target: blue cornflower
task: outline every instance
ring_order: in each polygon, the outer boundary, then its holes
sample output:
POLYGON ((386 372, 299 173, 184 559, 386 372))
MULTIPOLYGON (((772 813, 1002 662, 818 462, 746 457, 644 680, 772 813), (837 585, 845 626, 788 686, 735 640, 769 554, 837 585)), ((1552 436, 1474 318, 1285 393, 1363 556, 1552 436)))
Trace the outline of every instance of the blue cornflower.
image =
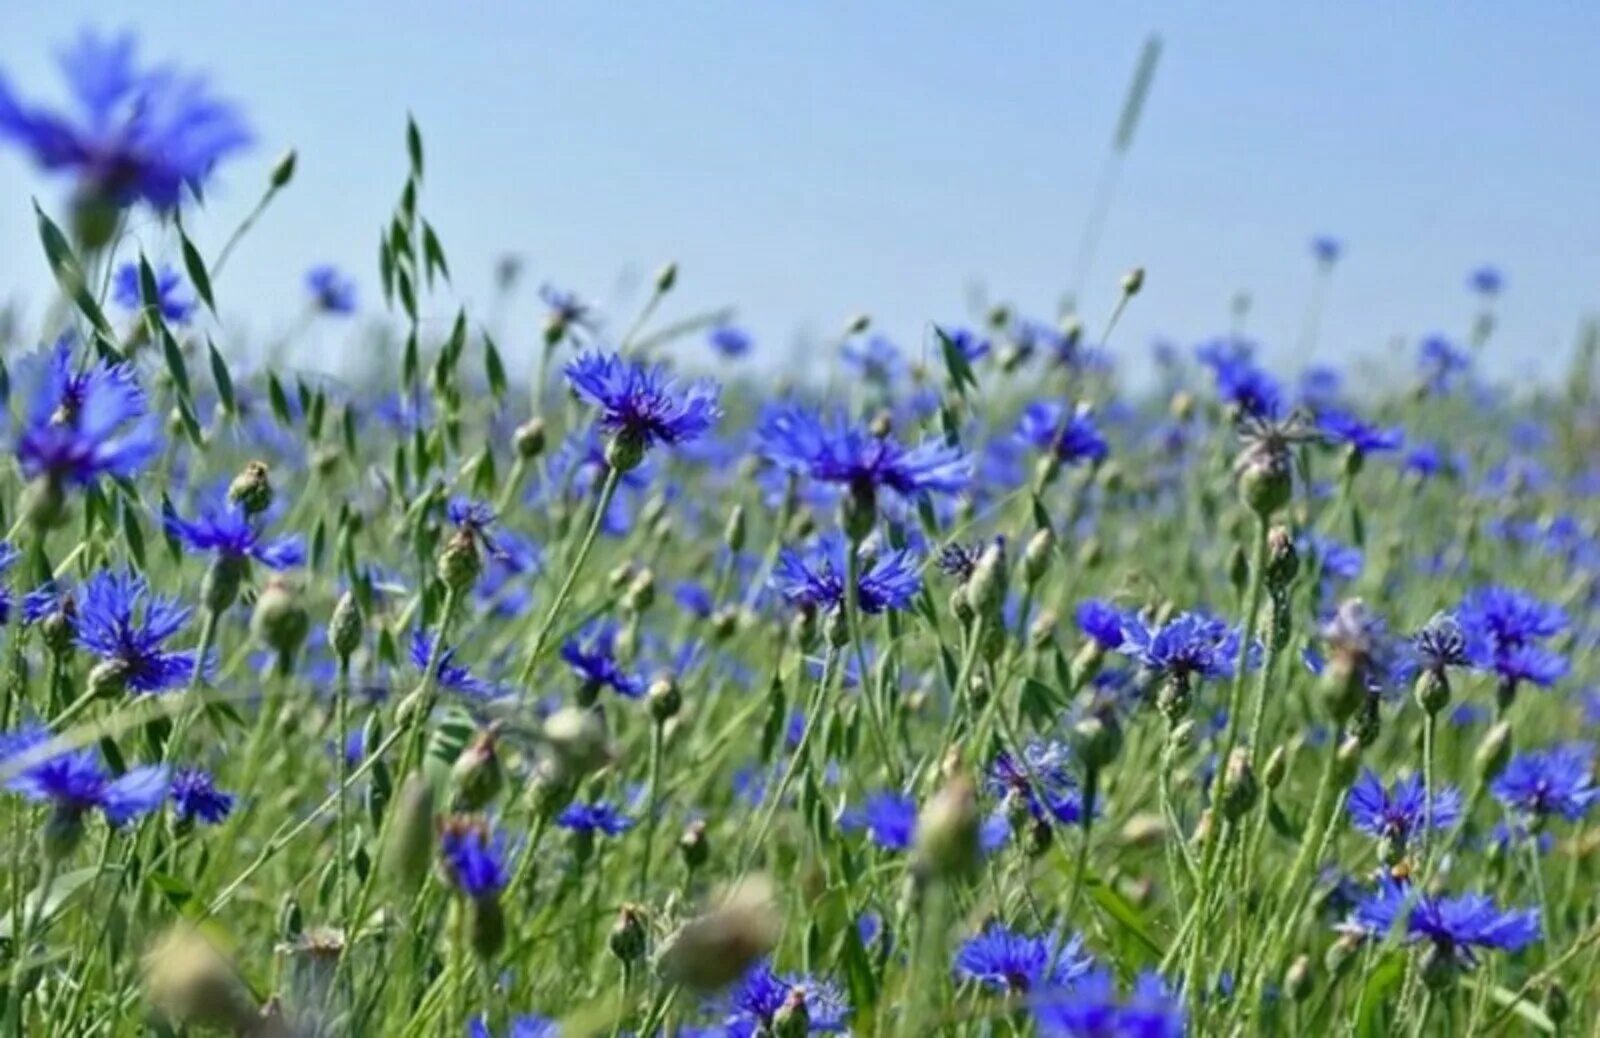
POLYGON ((1343 377, 1338 370, 1325 366, 1317 365, 1305 369, 1300 376, 1298 390, 1301 403, 1309 410, 1315 413, 1336 408, 1342 393, 1343 377))
MULTIPOLYGON (((801 552, 788 547, 782 550, 773 568, 771 583, 789 602, 825 611, 842 607, 844 602, 847 552, 854 550, 837 531, 830 531, 801 552)), ((861 569, 857 583, 857 601, 862 611, 869 614, 906 609, 923 587, 916 558, 907 550, 888 550, 871 557, 861 569)))
POLYGON ((963 942, 956 954, 953 971, 957 979, 974 981, 990 991, 1002 994, 1023 994, 1043 988, 1066 987, 1093 968, 1093 961, 1084 949, 1081 937, 1075 935, 1065 938, 1058 934, 1028 934, 1013 930, 999 922, 992 922, 981 933, 963 942))
POLYGON ((1068 1038, 1180 1038, 1186 1033, 1186 1017, 1182 1000, 1157 973, 1146 971, 1138 976, 1126 997, 1120 996, 1113 973, 1102 967, 1092 967, 1067 986, 1040 991, 1028 1000, 1039 1035, 1068 1038))
POLYGON ((83 370, 74 370, 69 346, 63 340, 42 362, 39 382, 33 389, 26 417, 14 445, 24 475, 56 487, 89 485, 103 475, 132 478, 158 453, 161 443, 159 424, 148 412, 147 400, 130 365, 95 362, 83 370))
POLYGON ((1593 746, 1585 744, 1570 744, 1539 751, 1518 752, 1491 784, 1491 792, 1507 807, 1535 827, 1553 814, 1572 822, 1583 816, 1600 796, 1600 790, 1593 782, 1593 746))
MULTIPOLYGON (((512 1018, 505 1033, 505 1038, 560 1038, 562 1028, 559 1021, 543 1016, 524 1014, 512 1018)), ((494 1038, 484 1016, 480 1015, 469 1022, 467 1033, 468 1038, 494 1038)))
MULTIPOLYGON (((469 668, 457 661, 455 649, 441 643, 437 646, 436 679, 438 687, 479 699, 493 697, 497 690, 494 685, 472 674, 469 668)), ((409 660, 418 670, 426 673, 435 645, 435 638, 420 628, 413 630, 409 646, 409 660)))
POLYGON ((1070 411, 1060 403, 1049 401, 1035 401, 1025 408, 1017 426, 1017 436, 1038 450, 1051 453, 1063 464, 1099 463, 1110 454, 1107 441, 1096 425, 1091 410, 1084 404, 1070 411))
POLYGON ((1325 265, 1331 265, 1339 259, 1343 251, 1343 242, 1338 238, 1328 235, 1318 235, 1311 240, 1311 248, 1313 255, 1318 262, 1325 265))
POLYGON ((883 335, 873 335, 863 345, 854 342, 846 343, 840 350, 845 363, 864 379, 882 384, 892 383, 904 369, 905 365, 899 348, 883 335))
POLYGON ((1081 631, 1103 650, 1110 651, 1120 648, 1125 640, 1125 627, 1137 622, 1136 617, 1102 599, 1088 599, 1078 605, 1075 612, 1075 619, 1081 631))
POLYGON ((322 264, 310 268, 305 277, 305 284, 311 295, 314 307, 321 313, 335 315, 349 315, 355 311, 357 304, 357 295, 355 281, 332 265, 322 264))
POLYGON ((978 361, 991 352, 991 342, 967 328, 945 329, 945 334, 952 346, 969 363, 978 361))
POLYGON ((1440 674, 1451 668, 1467 666, 1470 661, 1467 639, 1455 617, 1448 613, 1437 613, 1412 637, 1412 647, 1422 668, 1440 674))
POLYGON ((918 805, 914 798, 898 792, 885 791, 869 795, 861 807, 847 811, 841 816, 840 825, 846 830, 867 832, 873 843, 886 850, 903 851, 910 847, 915 827, 918 805))
POLYGON ((81 120, 26 106, 0 75, 0 137, 11 137, 31 152, 36 163, 46 170, 71 170, 78 178, 80 196, 89 202, 125 206, 141 200, 162 211, 177 207, 184 186, 197 189, 219 161, 250 143, 251 134, 234 108, 210 95, 204 77, 183 75, 167 66, 141 70, 135 64, 135 41, 130 33, 107 41, 87 30, 59 61, 81 112, 81 120))
MULTIPOLYGON (((77 834, 76 824, 93 808, 102 812, 110 825, 118 827, 159 807, 168 790, 168 772, 164 766, 136 767, 115 778, 104 767, 97 748, 70 750, 26 766, 9 780, 6 787, 31 801, 51 804, 58 814, 58 820, 73 828, 60 830, 77 834)), ((31 724, 0 738, 0 762, 10 761, 25 754, 30 756, 54 737, 44 725, 31 724)))
POLYGON ((708 341, 712 349, 720 356, 727 359, 736 359, 747 355, 753 347, 752 337, 742 329, 727 325, 720 325, 709 332, 708 341))
MULTIPOLYGON (((187 324, 197 307, 197 300, 183 291, 184 285, 182 276, 168 265, 163 264, 154 270, 157 292, 157 301, 163 320, 171 324, 182 325, 187 324)), ((140 310, 144 305, 138 264, 124 263, 116 272, 113 287, 113 297, 120 306, 131 311, 140 310)))
MULTIPOLYGON (((1184 612, 1157 627, 1152 627, 1142 617, 1130 616, 1124 627, 1125 640, 1119 648, 1122 653, 1131 657, 1153 676, 1183 680, 1229 677, 1233 672, 1240 647, 1241 634, 1221 620, 1200 612, 1184 612)), ((1261 649, 1258 643, 1252 642, 1248 649, 1247 666, 1253 668, 1258 665, 1261 649)))
POLYGON ((105 681, 107 689, 118 688, 141 693, 158 693, 181 685, 190 680, 197 662, 192 651, 168 652, 161 645, 183 627, 192 611, 174 599, 152 594, 145 579, 130 572, 101 571, 85 584, 77 614, 77 643, 103 660, 91 675, 91 681, 105 681))
POLYGON ((618 836, 626 832, 634 826, 635 820, 613 805, 603 800, 587 804, 576 802, 570 804, 559 813, 555 820, 558 826, 579 833, 599 833, 609 836, 618 836))
POLYGON ((1456 611, 1458 621, 1467 638, 1472 663, 1480 669, 1496 673, 1504 686, 1513 689, 1519 682, 1528 681, 1539 686, 1550 686, 1568 672, 1568 659, 1538 643, 1563 633, 1570 623, 1566 612, 1558 606, 1544 602, 1525 591, 1501 586, 1489 586, 1469 592, 1456 611))
POLYGON ((1404 470, 1426 480, 1441 475, 1452 477, 1459 476, 1466 467, 1461 457, 1455 454, 1446 452, 1438 443, 1426 442, 1417 445, 1407 451, 1402 462, 1404 470))
POLYGON ((1468 279, 1468 287, 1475 293, 1485 297, 1493 297, 1499 294, 1504 288, 1505 280, 1501 270, 1491 265, 1483 265, 1470 272, 1468 279))
POLYGON ((247 514, 242 508, 219 496, 201 507, 195 520, 185 520, 166 502, 162 516, 164 529, 172 537, 196 552, 214 552, 222 560, 233 563, 256 561, 273 570, 281 570, 303 564, 306 558, 304 539, 297 533, 269 539, 262 529, 263 523, 247 514))
POLYGON ((729 1034, 742 1036, 772 1033, 773 1020, 785 1006, 804 1007, 809 1033, 842 1033, 846 1031, 851 1008, 846 996, 836 983, 828 979, 796 974, 777 975, 766 960, 753 966, 729 993, 730 1014, 724 1022, 729 1034))
POLYGON ((1403 685, 1415 676, 1415 662, 1390 633, 1385 618, 1368 608, 1363 600, 1355 598, 1342 601, 1337 610, 1322 626, 1319 632, 1331 655, 1346 668, 1345 672, 1360 678, 1369 693, 1379 696, 1403 685))
POLYGON ((844 485, 866 495, 885 487, 908 499, 926 493, 956 493, 965 487, 970 477, 971 461, 960 450, 941 439, 928 439, 914 447, 905 447, 890 436, 879 437, 862 428, 851 426, 840 415, 826 421, 814 411, 788 402, 766 408, 757 427, 758 448, 768 460, 789 471, 801 473, 822 482, 844 485))
MULTIPOLYGON (((607 456, 614 466, 625 470, 636 466, 642 451, 658 443, 672 445, 695 439, 707 433, 721 417, 718 386, 709 380, 700 380, 680 389, 661 366, 647 367, 614 354, 607 355, 592 351, 583 354, 565 368, 566 377, 577 394, 600 408, 599 426, 613 434, 629 455, 625 458, 607 456)), ((607 455, 617 455, 615 448, 607 455)))
POLYGON ((589 623, 574 637, 563 643, 560 654, 588 691, 597 692, 600 688, 609 687, 622 696, 636 699, 643 694, 645 687, 642 677, 625 672, 615 657, 615 647, 618 629, 616 624, 597 620, 589 623))
POLYGON ((1035 741, 1024 746, 1021 761, 1005 751, 998 754, 991 765, 988 776, 989 789, 1002 799, 1020 798, 1035 821, 1053 820, 1068 825, 1079 823, 1083 819, 1084 804, 1072 766, 1072 756, 1066 745, 1058 741, 1035 741))
POLYGON ((1443 335, 1434 334, 1423 339, 1419 348, 1419 366, 1426 389, 1435 394, 1448 394, 1471 368, 1471 357, 1443 335))
MULTIPOLYGON (((0 541, 0 576, 6 573, 21 556, 21 552, 7 541, 0 541)), ((13 604, 13 598, 10 586, 6 584, 0 584, 0 626, 9 621, 13 604)), ((28 615, 29 608, 25 599, 24 608, 24 620, 31 623, 35 617, 28 615)))
POLYGON ((462 894, 474 900, 493 899, 504 889, 510 878, 505 837, 480 820, 468 818, 453 818, 446 821, 440 832, 441 859, 446 877, 462 894))
POLYGON ((1500 911, 1488 895, 1434 896, 1388 879, 1381 879, 1378 888, 1357 905, 1342 929, 1367 936, 1382 937, 1401 926, 1409 942, 1429 941, 1446 963, 1469 969, 1476 965, 1476 949, 1516 951, 1538 939, 1541 923, 1537 909, 1500 911))
POLYGON ((1219 399, 1237 409, 1241 414, 1263 420, 1276 420, 1282 416, 1284 409, 1284 394, 1280 383, 1253 361, 1254 346, 1247 341, 1234 338, 1219 340, 1205 344, 1196 351, 1198 359, 1212 369, 1219 399))
POLYGON ((1366 422, 1347 412, 1336 410, 1325 410, 1316 417, 1317 426, 1328 441, 1346 447, 1355 454, 1361 455, 1398 450, 1404 442, 1404 433, 1398 428, 1382 428, 1366 422))
MULTIPOLYGON (((1372 769, 1365 769, 1348 793, 1347 807, 1353 827, 1374 836, 1389 839, 1402 849, 1411 837, 1422 829, 1430 814, 1421 776, 1413 774, 1398 780, 1387 790, 1372 769)), ((1461 817, 1462 804, 1459 792, 1446 784, 1432 792, 1431 825, 1436 829, 1448 829, 1461 817)))
POLYGON ((701 620, 709 617, 715 608, 715 599, 712 592, 701 583, 693 581, 680 581, 674 587, 673 593, 674 601, 687 613, 701 620))
POLYGON ((451 499, 446 505, 446 518, 455 528, 467 532, 493 556, 502 554, 495 528, 498 519, 494 508, 489 504, 458 496, 451 499))
POLYGON ((575 328, 591 331, 598 327, 593 307, 576 294, 547 283, 540 287, 539 296, 548 309, 546 320, 546 332, 547 342, 557 342, 568 331, 575 328))
POLYGON ((169 792, 175 816, 179 822, 199 821, 211 825, 219 824, 230 814, 235 802, 234 796, 218 789, 215 785, 213 776, 199 768, 179 769, 173 776, 169 792))

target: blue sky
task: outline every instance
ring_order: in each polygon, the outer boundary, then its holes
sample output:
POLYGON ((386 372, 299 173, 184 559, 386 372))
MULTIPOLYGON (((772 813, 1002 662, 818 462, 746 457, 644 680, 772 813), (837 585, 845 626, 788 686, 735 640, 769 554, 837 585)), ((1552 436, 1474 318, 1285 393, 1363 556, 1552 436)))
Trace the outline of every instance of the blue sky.
MULTIPOLYGON (((261 143, 225 169, 196 231, 210 252, 251 204, 280 150, 299 148, 300 175, 250 239, 218 288, 229 341, 262 340, 295 324, 305 267, 330 260, 356 272, 369 308, 376 301, 375 240, 403 175, 402 127, 409 108, 424 128, 430 159, 424 205, 448 247, 462 300, 483 309, 495 256, 514 250, 525 259, 529 288, 547 278, 603 302, 627 299, 663 260, 677 259, 683 272, 667 318, 731 302, 769 356, 835 331, 852 312, 869 311, 892 336, 914 349, 930 321, 963 321, 969 286, 1053 317, 1134 60, 1147 33, 1163 35, 1164 56, 1083 303, 1096 327, 1113 300, 1118 273, 1137 263, 1149 268, 1147 287, 1117 333, 1116 352, 1141 358, 1156 334, 1189 344, 1225 328, 1232 296, 1247 289, 1256 301, 1250 323, 1274 363, 1298 367, 1295 344, 1312 277, 1306 240, 1324 230, 1349 242, 1329 299, 1322 356, 1383 356, 1396 336, 1465 329, 1472 312, 1463 277, 1484 261, 1502 266, 1510 283, 1489 362, 1501 375, 1559 374, 1580 319, 1600 302, 1600 133, 1600 5, 1198 3, 1179 5, 744 3, 498 5, 386 2, 125 5, 12 0, 0 7, 1 67, 28 96, 63 96, 50 56, 81 26, 136 28, 148 57, 202 67, 249 112, 261 143)), ((10 152, 0 156, 0 247, 7 259, 0 297, 27 297, 37 313, 48 288, 29 213, 29 194, 59 209, 63 192, 10 152)), ((509 316, 509 349, 532 353, 539 307, 529 291, 509 316)))

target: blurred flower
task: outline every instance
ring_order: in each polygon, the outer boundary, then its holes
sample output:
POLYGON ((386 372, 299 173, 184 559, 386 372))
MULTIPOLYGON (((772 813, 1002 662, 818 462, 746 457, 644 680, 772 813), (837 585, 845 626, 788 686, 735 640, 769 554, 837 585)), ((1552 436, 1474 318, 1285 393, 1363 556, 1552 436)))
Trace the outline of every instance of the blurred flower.
MULTIPOLYGON (((51 804, 74 821, 94 808, 102 812, 110 825, 117 827, 156 809, 167 795, 168 773, 164 766, 136 767, 115 778, 102 766, 99 750, 90 747, 62 752, 25 767, 7 782, 7 788, 32 801, 51 804)), ((32 724, 0 738, 0 763, 34 752, 54 738, 44 725, 32 724)))
POLYGON ((161 440, 158 422, 148 414, 147 400, 131 366, 97 361, 82 370, 74 370, 69 346, 62 341, 42 363, 40 382, 33 388, 24 424, 14 444, 23 473, 31 479, 44 478, 58 485, 84 486, 104 475, 131 479, 159 452, 161 440))
POLYGON ((617 836, 626 832, 634 826, 635 820, 616 807, 602 800, 591 803, 572 803, 562 810, 555 820, 558 826, 579 833, 599 833, 609 836, 617 836))
POLYGON ((1402 430, 1391 428, 1385 429, 1368 423, 1346 412, 1328 409, 1317 416, 1317 426, 1330 442, 1348 447, 1352 451, 1361 455, 1396 450, 1403 444, 1404 436, 1402 430))
POLYGON ((1039 1034, 1051 1038, 1099 1038, 1103 1036, 1126 1036, 1130 1038, 1181 1038, 1186 1032, 1186 1018, 1182 1000, 1157 973, 1147 971, 1139 974, 1126 997, 1119 996, 1114 975, 1104 967, 1093 967, 1064 987, 1042 990, 1028 1000, 1039 1034))
MULTIPOLYGON (((1230 676, 1233 672, 1240 647, 1240 632, 1230 628, 1220 619, 1199 612, 1188 612, 1179 614, 1158 627, 1151 627, 1143 617, 1131 616, 1124 626, 1125 639, 1118 650, 1131 657, 1154 676, 1184 678, 1217 678, 1230 676)), ((1246 664, 1252 669, 1259 664, 1261 646, 1253 641, 1247 651, 1246 664)))
POLYGON ((745 330, 729 325, 719 325, 710 332, 708 341, 714 352, 726 359, 736 359, 746 356, 753 348, 753 340, 745 330))
POLYGON ((1101 462, 1109 455, 1109 448, 1106 440, 1096 425, 1091 411, 1084 405, 1072 410, 1052 401, 1037 401, 1027 405, 1018 423, 1016 435, 1039 451, 1050 452, 1064 464, 1073 465, 1085 462, 1101 462))
POLYGON ((1340 257, 1343 251, 1343 242, 1332 235, 1316 235, 1311 242, 1311 251, 1318 262, 1327 265, 1335 263, 1340 257))
POLYGON ((185 520, 165 501, 162 516, 165 531, 180 543, 196 552, 213 552, 228 561, 254 560, 273 570, 281 570, 303 564, 306 557, 304 540, 298 533, 267 539, 262 528, 263 523, 251 517, 239 506, 218 495, 215 499, 202 506, 195 520, 185 520))
POLYGON ((797 1008, 804 1008, 807 1033, 845 1033, 851 1008, 843 991, 832 981, 799 974, 777 975, 766 960, 753 966, 728 994, 730 1014, 725 1023, 729 1037, 788 1033, 780 1029, 774 1030, 775 1021, 787 1006, 792 1013, 797 1008))
POLYGON ((864 429, 849 426, 840 417, 826 423, 817 413, 793 404, 778 404, 764 411, 756 433, 762 454, 780 467, 808 475, 818 481, 874 490, 885 487, 907 498, 926 493, 952 493, 964 488, 969 478, 972 464, 960 449, 938 439, 927 439, 915 447, 906 448, 891 437, 877 437, 864 429))
MULTIPOLYGON (((184 283, 182 276, 168 265, 163 264, 154 270, 157 293, 157 305, 165 322, 181 326, 188 323, 198 305, 195 298, 183 291, 184 283)), ((143 310, 144 303, 139 267, 133 263, 125 263, 117 269, 113 284, 113 297, 120 306, 131 311, 143 310)))
POLYGON ((425 674, 433 652, 437 650, 436 679, 439 688, 480 699, 493 697, 497 691, 494 685, 472 674, 469 668, 457 661, 455 649, 443 644, 435 645, 435 638, 421 628, 415 628, 412 633, 409 645, 409 658, 412 665, 425 674))
POLYGON ((1499 269, 1491 265, 1485 265, 1477 268, 1470 273, 1468 279, 1468 286, 1473 292, 1482 296, 1491 298, 1498 295, 1504 289, 1504 277, 1499 269))
MULTIPOLYGON (((1430 813, 1421 775, 1413 774, 1398 780, 1387 790, 1371 768, 1365 770, 1352 786, 1348 795, 1347 807, 1353 827, 1374 836, 1391 839, 1403 846, 1411 836, 1422 829, 1430 813)), ((1459 792, 1447 785, 1435 789, 1432 799, 1431 822, 1434 829, 1448 829, 1461 817, 1462 805, 1459 792)))
POLYGON ((1467 638, 1471 658, 1475 667, 1496 673, 1502 681, 1513 684, 1526 680, 1538 686, 1548 686, 1567 674, 1568 662, 1564 656, 1538 643, 1565 632, 1569 623, 1567 613, 1558 606, 1546 603, 1523 590, 1500 586, 1487 586, 1470 591, 1457 609, 1457 619, 1467 638))
POLYGON ((910 848, 919 806, 914 798, 897 792, 885 791, 869 795, 861 807, 848 810, 840 817, 840 827, 848 831, 865 831, 874 843, 885 850, 904 851, 910 848))
POLYGON ((228 816, 234 806, 234 796, 217 789, 210 774, 200 768, 185 768, 177 771, 173 776, 169 792, 176 818, 181 822, 199 821, 211 825, 218 824, 228 816))
POLYGON ((640 676, 626 673, 615 657, 615 644, 619 628, 613 623, 597 620, 589 623, 574 636, 563 643, 560 653, 573 672, 583 683, 597 688, 609 687, 626 698, 637 698, 644 694, 645 684, 640 676))
POLYGON ((306 287, 311 294, 314 306, 321 313, 333 315, 348 315, 356 311, 357 299, 355 280, 331 265, 323 264, 312 267, 305 276, 306 287))
POLYGON ((440 849, 443 868, 450 883, 466 896, 473 899, 493 899, 507 885, 510 876, 504 835, 491 830, 487 824, 474 819, 450 819, 444 825, 440 834, 440 849))
POLYGON ((1477 949, 1516 951, 1538 939, 1540 928, 1539 912, 1534 909, 1501 911, 1487 895, 1471 894, 1455 897, 1430 895, 1389 879, 1381 879, 1377 889, 1365 897, 1355 908, 1342 928, 1347 931, 1381 939, 1398 927, 1409 942, 1428 941, 1450 964, 1469 969, 1475 966, 1477 949))

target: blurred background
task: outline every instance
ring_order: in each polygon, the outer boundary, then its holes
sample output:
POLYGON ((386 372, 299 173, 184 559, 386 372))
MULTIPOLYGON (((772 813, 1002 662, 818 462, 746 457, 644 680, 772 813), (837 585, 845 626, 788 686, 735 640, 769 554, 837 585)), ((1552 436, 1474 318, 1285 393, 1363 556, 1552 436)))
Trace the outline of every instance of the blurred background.
MULTIPOLYGON (((210 255, 251 207, 283 149, 299 149, 298 176, 240 248, 219 288, 225 341, 258 343, 289 333, 304 305, 306 268, 329 261, 356 276, 363 320, 379 320, 377 238, 404 176, 404 117, 413 112, 428 144, 425 210, 449 249, 456 295, 481 319, 490 307, 497 260, 512 253, 523 262, 522 289, 499 316, 508 356, 533 357, 543 308, 535 290, 546 281, 595 301, 626 325, 660 264, 675 259, 682 272, 661 321, 731 304, 757 343, 751 365, 791 363, 797 346, 829 339, 858 311, 913 353, 933 322, 970 322, 978 299, 1051 320, 1074 285, 1091 337, 1104 322, 1125 269, 1147 267, 1147 285, 1116 330, 1111 352, 1135 375, 1159 338, 1185 346, 1228 329, 1240 293, 1252 302, 1245 324, 1268 363, 1293 370, 1307 362, 1301 333, 1315 273, 1311 237, 1332 234, 1346 247, 1330 281, 1316 357, 1386 357, 1434 330, 1465 338, 1477 308, 1466 277, 1485 263, 1505 273, 1498 325, 1484 361, 1492 374, 1521 381, 1561 374, 1582 320, 1600 301, 1600 132, 1600 4, 1391 5, 948 3, 439 4, 398 1, 237 5, 172 0, 146 5, 10 0, 0 5, 1 68, 19 94, 46 101, 66 97, 53 57, 84 27, 136 30, 143 59, 208 70, 217 91, 241 105, 257 133, 253 151, 222 170, 192 231, 210 255), (1155 33, 1163 46, 1135 137, 1113 176, 1107 157, 1141 49, 1155 33), (1084 230, 1109 182, 1116 186, 1091 264, 1082 259, 1084 230)), ((37 320, 53 292, 34 226, 29 197, 60 213, 66 191, 11 149, 0 151, 0 298, 37 320)), ((315 365, 364 340, 347 325, 315 328, 293 359, 315 365)))

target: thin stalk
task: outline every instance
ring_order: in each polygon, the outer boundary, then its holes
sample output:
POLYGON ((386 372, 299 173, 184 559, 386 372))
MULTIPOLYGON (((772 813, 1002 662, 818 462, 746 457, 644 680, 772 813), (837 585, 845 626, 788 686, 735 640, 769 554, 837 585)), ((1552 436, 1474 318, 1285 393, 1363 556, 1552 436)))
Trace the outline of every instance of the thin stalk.
POLYGON ((531 643, 527 657, 518 677, 518 686, 526 686, 531 679, 554 626, 569 598, 597 537, 600 526, 618 487, 621 474, 618 469, 610 467, 599 496, 596 500, 586 531, 563 581, 531 643))
POLYGON ((649 755, 649 774, 646 798, 646 812, 643 825, 643 847, 637 885, 637 900, 643 903, 646 899, 651 861, 653 857, 653 841, 657 824, 662 759, 663 755, 665 721, 652 721, 649 755))

